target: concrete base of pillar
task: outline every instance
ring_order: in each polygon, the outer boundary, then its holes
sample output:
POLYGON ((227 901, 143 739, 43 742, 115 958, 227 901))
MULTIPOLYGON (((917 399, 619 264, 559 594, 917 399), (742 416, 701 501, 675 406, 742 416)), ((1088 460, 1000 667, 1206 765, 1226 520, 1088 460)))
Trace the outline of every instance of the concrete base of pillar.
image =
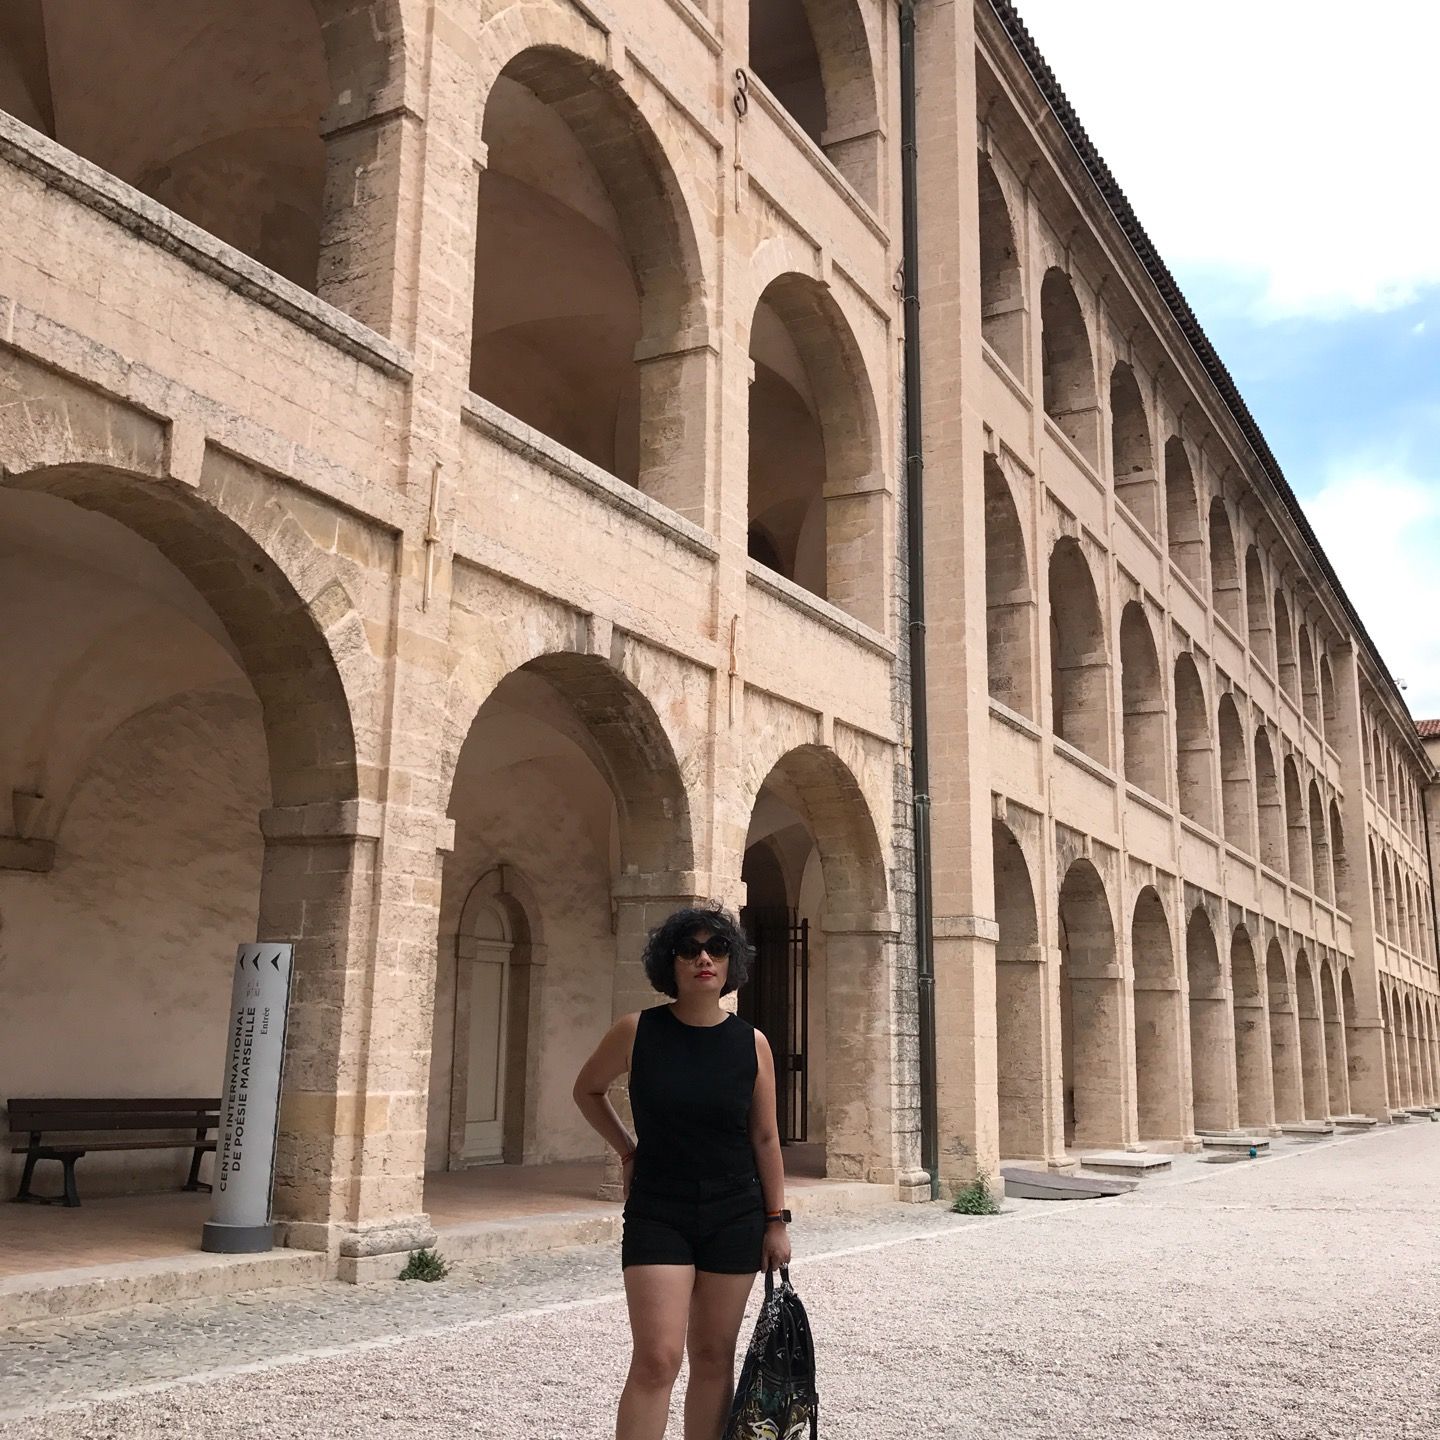
POLYGON ((928 1203, 931 1199, 931 1181, 927 1170, 900 1170, 895 1181, 896 1199, 903 1203, 928 1203))

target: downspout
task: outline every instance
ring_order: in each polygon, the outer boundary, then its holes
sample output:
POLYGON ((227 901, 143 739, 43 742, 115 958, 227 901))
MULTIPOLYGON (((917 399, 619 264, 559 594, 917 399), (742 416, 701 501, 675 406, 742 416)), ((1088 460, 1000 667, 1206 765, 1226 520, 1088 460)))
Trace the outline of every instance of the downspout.
POLYGON ((911 736, 921 1122, 921 1165, 929 1172, 931 1199, 939 1198, 939 1147, 935 989, 931 860, 931 829, 925 631, 923 516, 923 452, 921 398, 915 22, 915 0, 899 0, 904 352, 904 384, 911 736))

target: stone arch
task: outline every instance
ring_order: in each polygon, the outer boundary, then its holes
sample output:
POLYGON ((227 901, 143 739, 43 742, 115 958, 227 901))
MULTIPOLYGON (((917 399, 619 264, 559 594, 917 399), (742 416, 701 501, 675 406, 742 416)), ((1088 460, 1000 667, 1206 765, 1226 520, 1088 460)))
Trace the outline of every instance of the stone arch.
POLYGON ((1337 700, 1332 668, 1328 656, 1322 652, 1319 661, 1319 669, 1321 696, 1321 710, 1323 721, 1323 732, 1327 741, 1332 744, 1338 719, 1337 700))
POLYGON ((1006 198, 989 160, 982 155, 978 163, 982 334, 985 341, 1016 377, 1024 379, 1024 330, 1026 313, 1022 270, 1013 219, 1006 198))
POLYGON ((1298 662, 1303 716, 1323 736, 1323 722, 1321 714, 1317 672, 1314 656, 1314 650, 1307 625, 1301 622, 1298 632, 1298 662))
POLYGON ((1348 914, 1354 914, 1354 904, 1351 888, 1352 880, 1345 846, 1343 826, 1337 802, 1332 798, 1329 804, 1329 829, 1334 902, 1338 909, 1348 914))
POLYGON ((1383 938, 1385 933, 1385 910, 1382 873, 1378 861, 1373 836, 1367 841, 1374 933, 1379 938, 1383 938))
POLYGON ((1176 972, 1174 942, 1162 898, 1154 887, 1146 885, 1138 894, 1131 922, 1131 950, 1134 994, 1135 1068, 1139 1139, 1177 1141, 1185 1135, 1183 1049, 1180 1038, 1180 993, 1176 972))
POLYGON ((1224 830, 1225 840, 1249 853, 1253 847, 1253 802, 1249 763, 1243 725, 1234 695, 1227 692, 1220 700, 1218 715, 1224 830))
POLYGON ((1294 635, 1289 608, 1282 591, 1278 587, 1274 594, 1274 617, 1278 678, 1282 689, 1293 701, 1299 697, 1294 635))
POLYGON ((1323 1021, 1329 1115, 1345 1115, 1350 1113, 1347 1047, 1347 1038, 1331 961, 1325 960, 1320 963, 1321 1012, 1323 1021))
POLYGON ((1122 1049, 1121 985, 1112 914, 1104 883, 1091 860, 1076 859, 1066 871, 1059 895, 1060 962, 1059 993, 1061 1039, 1061 1081, 1065 1147, 1087 1148, 1121 1143, 1124 1135, 1128 1065, 1122 1049))
POLYGON ((1177 791, 1181 813, 1210 830, 1216 830, 1213 772, 1213 742, 1209 722, 1209 707, 1193 654, 1187 652, 1178 657, 1175 664, 1175 689, 1177 764, 1177 791))
MULTIPOLYGON (((354 1034, 335 1025, 335 1006, 364 968, 371 899, 365 883, 379 831, 374 754, 357 754, 357 716, 373 734, 369 696, 382 686, 351 592, 359 578, 340 556, 317 546, 297 519, 284 486, 219 453, 205 454, 196 486, 174 484, 143 472, 84 462, 32 465, 37 430, 3 436, 0 526, 12 548, 26 534, 48 554, 60 543, 69 560, 52 568, 53 583, 65 588, 89 573, 112 577, 107 594, 66 618, 52 609, 36 628, 46 640, 26 697, 46 705, 45 667, 67 693, 66 706, 111 707, 110 722, 56 727, 75 767, 47 821, 102 834, 123 911, 107 916, 92 856, 77 842, 63 852, 49 896, 89 871, 84 911, 98 934, 77 947, 89 964, 116 943, 134 952, 129 995, 104 999, 92 976, 68 976, 53 962, 49 974, 127 1041, 123 1071, 99 1072, 117 1057, 85 1035, 86 1015, 53 1004, 43 1018, 44 1033, 68 1030, 96 1072, 91 1085, 155 1087, 158 1093, 205 1093, 222 1037, 189 1017, 224 1014, 237 938, 293 943, 297 986, 290 1010, 275 1209, 281 1220, 331 1225, 356 1216, 348 1194, 362 1160, 320 1117, 349 1095, 357 1057, 354 1034), (104 762, 103 794, 87 786, 83 812, 72 807, 85 771, 104 762), (85 693, 80 672, 100 663, 103 690, 85 693), (178 658, 194 641, 209 647, 194 667, 178 658), (172 647, 179 665, 171 688, 161 667, 172 647), (86 631, 93 628, 109 635, 98 648, 86 631), (177 1030, 173 1006, 188 1018, 177 1030)), ((382 1126, 365 1143, 386 1153, 400 1177, 415 1163, 411 1213, 420 1212, 417 1159, 382 1126)), ((394 1068, 394 1093, 407 1098, 423 1095, 424 1079, 411 1060, 380 1043, 374 1053, 394 1068)), ((145 427, 132 416, 106 411, 119 450, 145 427)), ((39 733, 11 699, 8 716, 23 732, 39 733)), ((43 924, 66 927, 74 917, 55 908, 43 924)), ((82 404, 69 411, 76 432, 91 415, 82 404)), ((21 1051, 10 1036, 0 1036, 10 1065, 21 1051)), ((151 1171, 127 1156, 120 1176, 151 1171)), ((45 401, 30 397, 30 421, 44 417, 45 401)), ((336 547, 358 540, 341 521, 336 547)), ((11 567, 6 602, 19 594, 11 567)), ((13 654, 0 665, 17 682, 13 654)), ((403 1211, 403 1178, 392 1197, 403 1211)))
POLYGON ((988 694, 1018 713, 1034 719, 1032 651, 1034 602, 1023 530, 1008 480, 992 456, 985 457, 985 551, 988 694))
POLYGON ((1301 950, 1297 955, 1295 965, 1296 1004, 1299 1027, 1303 1113, 1306 1120, 1324 1119, 1328 1106, 1328 1088, 1326 1075, 1324 1030, 1316 978, 1305 952, 1301 950))
POLYGON ((763 535, 780 573, 876 629, 885 629, 888 566, 885 476, 874 390, 854 332, 828 288, 807 276, 789 271, 771 280, 760 295, 751 326, 749 348, 755 376, 749 391, 749 504, 751 557, 765 563, 755 547, 756 533, 763 535))
POLYGON ((869 205, 878 205, 882 130, 879 117, 879 90, 865 21, 857 0, 750 0, 749 66, 801 128, 869 205))
POLYGON ((801 881, 799 910, 811 920, 811 974, 808 1027, 811 1103, 808 1118, 824 1132, 826 1175, 894 1184, 898 1173, 897 1132, 904 1122, 894 1112, 889 1086, 894 1037, 890 998, 897 938, 890 916, 883 853, 872 812, 854 772, 833 749, 805 743, 782 753, 765 773, 751 801, 747 851, 764 835, 783 847, 801 881), (818 1074, 812 1061, 815 1053, 824 1061, 818 1074))
POLYGON ((1271 1067, 1271 1048, 1264 993, 1254 948, 1247 927, 1240 923, 1232 932, 1230 944, 1230 963, 1234 1018, 1234 1048, 1236 1071, 1238 1121, 1241 1127, 1267 1127, 1273 1123, 1274 1110, 1271 1067))
POLYGON ((1290 975, 1278 940, 1272 939, 1266 950, 1266 975, 1267 1005, 1270 1033, 1272 1085, 1276 1123, 1293 1123, 1304 1119, 1299 1021, 1290 975))
POLYGON ((1381 862, 1381 878, 1384 909, 1384 937, 1393 944, 1398 942, 1398 915, 1396 895, 1392 868, 1388 851, 1382 847, 1381 862))
POLYGON ((1045 412, 1089 464, 1098 468, 1098 402, 1092 345, 1089 331, 1069 274, 1056 266, 1045 272, 1041 293, 1043 403, 1045 412))
POLYGON ((1273 669, 1275 662, 1273 641, 1274 634, 1262 567, 1257 547, 1252 544, 1247 548, 1245 566, 1245 579, 1248 639, 1252 655, 1268 669, 1273 669))
POLYGON ((1125 779, 1160 799, 1166 799, 1169 790, 1165 718, 1166 704, 1156 647, 1150 623, 1140 602, 1134 600, 1126 604, 1121 616, 1120 641, 1123 720, 1123 755, 1125 779))
POLYGON ((710 358, 707 287, 703 261, 682 185, 656 133, 580 23, 545 14, 531 15, 522 41, 482 83, 485 166, 479 181, 470 378, 471 391, 693 521, 705 524, 704 438, 710 358))
POLYGON ((1048 575, 1052 727, 1057 736, 1104 764, 1109 764, 1108 661, 1099 600, 1089 566, 1078 540, 1062 535, 1051 552, 1048 575))
POLYGON ((1233 1127, 1234 1098, 1232 1071, 1233 1057, 1229 1008, 1217 942, 1211 922, 1203 906, 1196 906, 1191 913, 1186 930, 1186 981, 1190 1042, 1191 1080, 1194 1127, 1197 1131, 1224 1131, 1233 1127))
POLYGON ((1110 407, 1112 475, 1116 495, 1152 537, 1159 539, 1159 511, 1154 449, 1143 397, 1131 366, 1119 360, 1112 369, 1109 389, 1110 407))
POLYGON ((991 823, 996 912, 999 934, 996 952, 996 1041, 1000 1155, 1006 1158, 1043 1158, 1047 1152, 1047 1121, 1044 1011, 1046 969, 1039 941, 1033 882, 1022 848, 1011 830, 998 820, 991 823))
POLYGON ((1204 594, 1204 547, 1201 533, 1196 483, 1186 446, 1178 436, 1171 436, 1166 442, 1164 454, 1168 554, 1179 570, 1197 591, 1204 594))
POLYGON ((1327 831, 1326 813, 1317 784, 1313 778, 1308 786, 1309 828, 1314 892, 1323 900, 1334 904, 1336 895, 1331 846, 1327 831))
POLYGON ((1286 754, 1283 764, 1284 801, 1288 844, 1288 873, 1292 883, 1305 889, 1314 889, 1314 878, 1311 874, 1311 859, 1306 810, 1297 767, 1293 755, 1286 754))
POLYGON ((1281 875, 1287 874, 1287 847, 1285 818, 1270 739, 1262 725, 1256 729, 1254 744, 1258 827, 1261 862, 1281 875))
POLYGON ((1222 498, 1217 495, 1211 501, 1209 520, 1211 595, 1216 611, 1238 636, 1244 633, 1243 598, 1234 535, 1227 508, 1222 498))

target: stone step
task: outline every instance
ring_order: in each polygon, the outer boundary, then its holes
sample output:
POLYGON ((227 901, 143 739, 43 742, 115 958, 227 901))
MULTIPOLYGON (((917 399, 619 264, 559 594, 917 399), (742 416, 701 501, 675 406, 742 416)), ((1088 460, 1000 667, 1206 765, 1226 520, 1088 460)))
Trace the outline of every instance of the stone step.
POLYGON ((1374 1117, 1363 1115, 1353 1114, 1333 1117, 1335 1125, 1341 1129, 1356 1130, 1373 1128, 1379 1123, 1374 1117))
POLYGON ((1203 1149, 1225 1152, 1236 1152, 1247 1153, 1252 1147, 1259 1153, 1266 1153, 1271 1146, 1268 1138, 1237 1134, 1212 1134, 1201 1135, 1203 1149))
POLYGON ((1399 1124, 1409 1123, 1416 1118, 1406 1110, 1392 1109, 1388 1112, 1390 1122, 1399 1124))
POLYGON ((1303 1121, 1283 1123, 1278 1127, 1283 1134, 1304 1138, 1321 1138, 1333 1135, 1335 1131, 1334 1124, 1327 1121, 1303 1121))
POLYGON ((1081 1165, 1087 1170, 1108 1174, 1137 1175, 1141 1177, 1170 1171, 1173 1167, 1172 1156, 1139 1152, 1115 1152, 1081 1155, 1081 1165))
POLYGON ((1435 1112, 1431 1107, 1421 1106, 1413 1106, 1411 1107, 1405 1107, 1407 1113, 1414 1117, 1428 1119, 1433 1117, 1435 1112))
POLYGON ((1004 1167, 1001 1172, 1007 1197, 1046 1200, 1079 1200, 1123 1195, 1135 1189, 1138 1183, 1133 1180, 1106 1179, 1015 1167, 1004 1167))

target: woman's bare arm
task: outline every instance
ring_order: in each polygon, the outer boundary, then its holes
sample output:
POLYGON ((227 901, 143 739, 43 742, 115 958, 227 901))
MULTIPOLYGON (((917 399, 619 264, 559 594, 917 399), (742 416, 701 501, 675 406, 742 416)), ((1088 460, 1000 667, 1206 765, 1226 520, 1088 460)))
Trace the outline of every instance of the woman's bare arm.
MULTIPOLYGON (((785 1176, 777 1123, 775 1071, 771 1049, 764 1035, 758 1029, 755 1033, 757 1064, 757 1072, 749 1118, 749 1131, 767 1214, 775 1214, 785 1209, 785 1176)), ((790 1262, 790 1244, 786 1227, 778 1223, 766 1225, 764 1252, 764 1267, 767 1271, 790 1262)))
POLYGON ((629 1070, 631 1052, 638 1022, 638 1012, 623 1017, 611 1027, 579 1072, 573 1088, 573 1097, 582 1114, 603 1140, 622 1157, 634 1151, 634 1142, 606 1094, 612 1083, 629 1070))

